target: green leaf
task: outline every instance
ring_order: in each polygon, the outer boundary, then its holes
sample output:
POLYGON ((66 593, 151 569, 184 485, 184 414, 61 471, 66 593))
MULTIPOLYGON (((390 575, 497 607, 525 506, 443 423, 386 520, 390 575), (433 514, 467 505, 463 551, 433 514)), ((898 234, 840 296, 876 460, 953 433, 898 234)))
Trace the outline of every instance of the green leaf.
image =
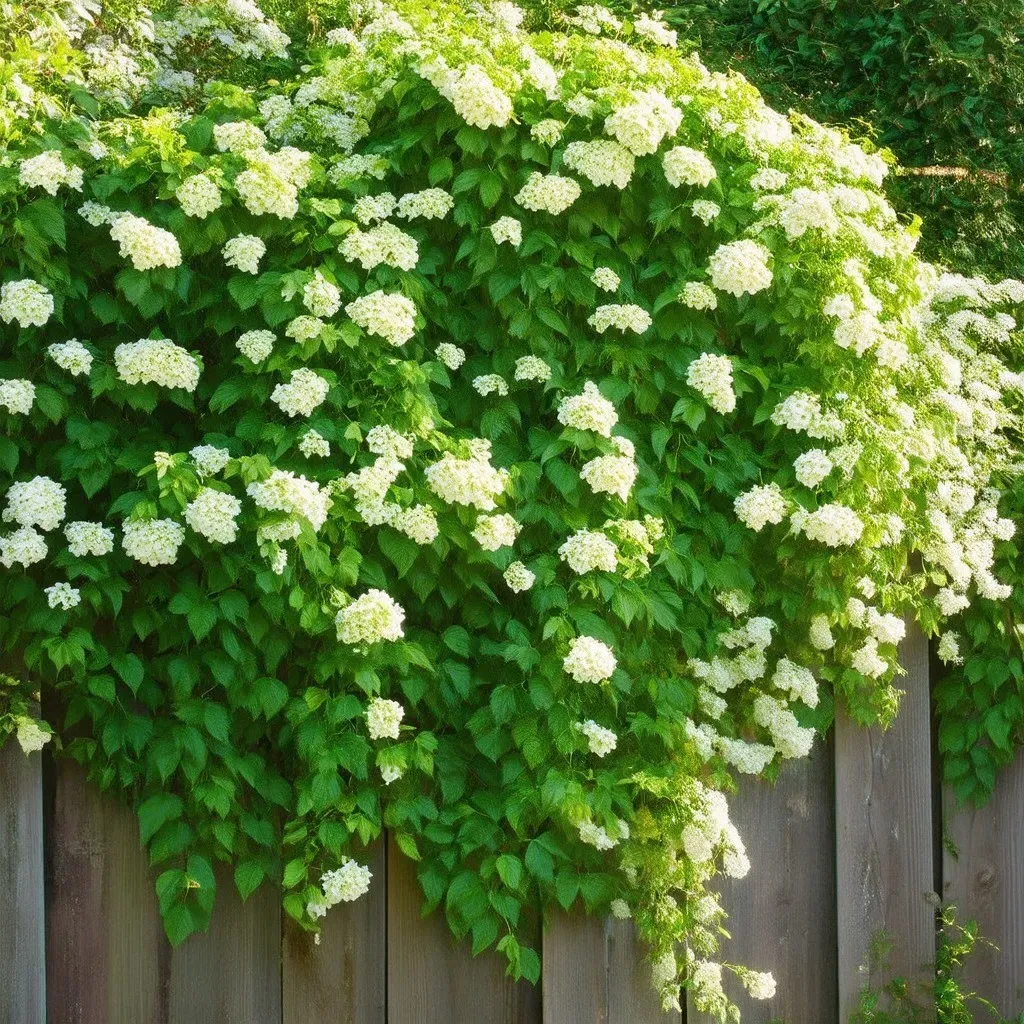
POLYGON ((141 843, 147 844, 161 827, 169 821, 180 818, 183 812, 183 802, 176 794, 162 793, 153 796, 144 801, 139 807, 137 813, 139 821, 141 843))
POLYGON ((240 863, 234 873, 234 879, 237 891, 244 902, 259 886, 265 877, 265 871, 262 863, 255 860, 248 860, 240 863))

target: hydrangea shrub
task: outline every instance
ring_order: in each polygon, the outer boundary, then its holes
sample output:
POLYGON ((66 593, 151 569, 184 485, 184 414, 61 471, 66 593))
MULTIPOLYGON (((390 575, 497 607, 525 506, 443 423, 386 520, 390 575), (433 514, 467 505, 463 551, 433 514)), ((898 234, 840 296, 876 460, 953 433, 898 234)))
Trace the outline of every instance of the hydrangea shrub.
MULTIPOLYGON (((260 85, 260 60, 286 45, 268 28, 258 53, 228 34, 254 83, 169 86, 164 65, 106 84, 92 113, 50 101, 15 115, 0 178, 6 253, 0 297, 1 646, 24 682, 60 699, 63 742, 100 785, 128 791, 136 803, 168 934, 175 942, 206 926, 215 901, 214 861, 229 862, 243 898, 265 881, 282 884, 285 910, 306 929, 372 884, 363 849, 387 827, 418 867, 426 899, 477 952, 496 946, 514 975, 537 979, 540 959, 527 940, 540 909, 553 903, 636 920, 666 1009, 689 987, 696 1007, 724 1020, 735 1015, 715 952, 725 915, 712 886, 717 873, 743 877, 751 862, 727 809, 737 773, 774 775, 783 759, 806 756, 838 697, 861 721, 889 720, 897 708, 897 646, 911 617, 932 633, 974 598, 1006 594, 993 569, 996 542, 1013 536, 991 481, 1006 469, 1022 379, 1002 366, 1024 287, 945 275, 915 257, 916 223, 900 219, 878 191, 888 164, 832 129, 772 111, 744 79, 710 72, 658 21, 584 6, 558 31, 527 32, 512 4, 362 3, 280 80, 260 85)), ((208 6, 182 9, 159 32, 192 39, 210 24, 181 29, 208 6)), ((771 975, 728 964, 752 996, 771 997, 771 975)), ((220 18, 264 24, 247 6, 230 1, 220 18)))

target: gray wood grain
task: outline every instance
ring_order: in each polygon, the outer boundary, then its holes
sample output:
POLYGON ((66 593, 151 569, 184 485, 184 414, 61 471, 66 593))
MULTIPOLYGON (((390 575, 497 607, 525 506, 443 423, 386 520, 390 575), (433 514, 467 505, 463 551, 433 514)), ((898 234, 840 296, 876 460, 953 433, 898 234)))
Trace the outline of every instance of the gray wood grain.
POLYGON ((208 932, 191 938, 172 951, 169 988, 169 1024, 280 1024, 282 1015, 281 990, 281 908, 279 891, 262 885, 243 905, 228 871, 217 873, 217 898, 208 932))
MULTIPOLYGON (((773 973, 777 984, 775 998, 763 1001, 751 1000, 738 980, 726 972, 725 989, 741 1009, 743 1024, 763 1024, 773 1020, 837 1024, 835 838, 832 743, 818 739, 809 757, 785 762, 775 785, 741 775, 739 790, 730 800, 730 814, 750 852, 752 867, 746 878, 738 880, 723 879, 718 886, 731 939, 723 941, 721 960, 773 973)), ((689 1006, 687 1024, 704 1024, 712 1019, 689 1006)))
POLYGON ((993 1002, 1007 1018, 1024 1012, 1024 751, 1020 751, 1015 761, 1000 774, 992 800, 982 809, 958 808, 952 792, 943 793, 944 829, 958 852, 955 858, 947 848, 944 858, 944 899, 957 905, 959 920, 977 919, 982 935, 996 944, 998 950, 979 945, 967 963, 964 975, 967 987, 993 1002))
POLYGON ((44 925, 43 824, 41 753, 25 755, 12 736, 0 752, 0 1019, 23 1024, 45 1024, 45 948, 44 925))
MULTIPOLYGON (((525 982, 514 983, 505 976, 503 958, 491 950, 473 959, 466 945, 456 943, 439 911, 424 920, 421 916, 423 897, 415 873, 415 865, 400 853, 392 839, 388 849, 388 1024, 540 1024, 540 1001, 537 989, 525 982)), ((570 1024, 572 1017, 562 1023, 570 1024)))
POLYGON ((49 1024, 167 1024, 166 986, 169 958, 145 855, 140 848, 136 819, 131 812, 86 783, 82 770, 70 761, 60 761, 56 768, 56 789, 50 837, 51 862, 47 916, 47 998, 49 1024))
POLYGON ((932 977, 934 958, 934 884, 928 643, 916 626, 910 623, 899 655, 908 674, 899 682, 905 692, 896 721, 887 731, 862 728, 840 713, 835 726, 837 846, 838 976, 841 1020, 846 1020, 866 982, 881 984, 894 974, 926 983, 932 977), (871 950, 875 939, 883 930, 894 939, 887 971, 871 970, 871 950))
POLYGON ((285 914, 282 973, 283 1024, 382 1024, 386 1018, 386 979, 387 963, 386 940, 387 888, 385 862, 385 845, 383 839, 355 858, 369 866, 373 874, 370 891, 356 902, 335 907, 324 917, 320 945, 314 943, 313 936, 299 928, 285 914))
POLYGON ((649 965, 645 961, 631 921, 601 921, 578 909, 568 914, 560 912, 554 915, 543 937, 543 964, 542 983, 544 1024, 679 1024, 682 1014, 662 1012, 659 999, 651 984, 649 965))

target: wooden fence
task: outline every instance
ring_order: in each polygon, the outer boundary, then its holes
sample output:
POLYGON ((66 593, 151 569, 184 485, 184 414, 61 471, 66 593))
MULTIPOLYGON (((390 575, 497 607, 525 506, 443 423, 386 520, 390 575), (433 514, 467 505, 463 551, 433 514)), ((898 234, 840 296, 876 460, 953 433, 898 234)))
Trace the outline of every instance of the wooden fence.
MULTIPOLYGON (((597 922, 577 915, 556 915, 543 937, 543 979, 540 988, 508 982, 493 954, 473 959, 452 941, 438 916, 422 920, 414 867, 392 846, 373 850, 374 884, 367 898, 329 913, 320 946, 284 922, 275 893, 261 890, 243 906, 226 877, 210 932, 173 951, 162 936, 151 879, 132 815, 94 793, 71 763, 48 766, 44 799, 42 759, 8 744, 0 754, 0 1024, 406 1024, 683 1024, 679 1014, 660 1013, 628 921, 597 922)), ((753 1003, 733 987, 747 1024, 783 1019, 790 1024, 838 1024, 846 1019, 869 975, 869 949, 882 929, 893 935, 892 971, 926 980, 934 953, 936 892, 959 905, 1001 949, 979 951, 967 973, 968 982, 1008 1015, 1024 1010, 1024 756, 1003 775, 993 801, 982 811, 961 810, 937 786, 930 714, 928 644, 916 634, 903 647, 907 694, 898 722, 886 733, 858 728, 844 719, 807 760, 788 763, 775 787, 750 781, 733 801, 733 814, 754 860, 749 877, 723 887, 732 935, 723 958, 775 972, 779 993, 768 1003, 753 1003)), ((681 1018, 696 1024, 702 1016, 692 1010, 681 1018)))

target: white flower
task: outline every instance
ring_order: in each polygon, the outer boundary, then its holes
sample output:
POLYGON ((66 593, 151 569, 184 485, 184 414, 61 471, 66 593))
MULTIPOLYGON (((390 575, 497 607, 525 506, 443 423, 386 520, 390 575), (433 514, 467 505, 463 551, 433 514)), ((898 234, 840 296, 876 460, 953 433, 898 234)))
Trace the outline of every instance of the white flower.
POLYGON ((841 504, 831 503, 822 506, 805 517, 802 526, 809 540, 819 541, 830 547, 847 546, 855 544, 860 538, 863 531, 863 522, 853 510, 841 504))
POLYGON ((21 379, 0 379, 0 407, 6 408, 9 413, 25 415, 30 412, 35 398, 35 387, 30 381, 21 379))
POLYGON ((503 216, 491 225, 489 229, 496 244, 509 243, 516 249, 522 242, 522 228, 520 222, 510 216, 503 216))
POLYGON ((604 828, 588 821, 578 823, 578 830, 579 837, 581 841, 596 848, 600 851, 606 851, 614 848, 617 843, 608 834, 604 828))
POLYGON ((696 310, 713 310, 717 308, 717 296, 713 289, 703 283, 690 281, 683 286, 678 298, 683 305, 696 310))
POLYGON ((314 920, 324 916, 330 908, 342 902, 352 902, 363 896, 369 889, 372 877, 370 869, 348 858, 343 858, 341 867, 325 873, 321 876, 322 899, 311 901, 307 906, 307 912, 314 920))
POLYGON ((946 632, 941 635, 937 648, 937 655, 944 664, 954 664, 959 665, 963 663, 963 657, 960 651, 960 636, 955 632, 946 632))
POLYGON ((568 145, 563 155, 564 166, 579 173, 596 186, 609 185, 613 184, 620 189, 624 189, 628 186, 634 170, 635 160, 633 152, 616 142, 608 140, 593 140, 584 142, 573 142, 568 145))
POLYGON ((667 151, 663 158, 663 167, 668 183, 674 187, 685 185, 706 187, 716 176, 715 167, 705 154, 697 150, 684 146, 680 146, 667 151))
POLYGON ((344 308, 350 318, 370 334, 382 337, 396 348, 406 343, 415 334, 415 323, 416 309, 413 303, 403 295, 395 294, 387 294, 381 290, 359 297, 344 308))
POLYGON ((497 515, 483 515, 478 518, 472 535, 485 551, 496 551, 503 547, 513 545, 520 531, 521 527, 511 515, 505 514, 497 515))
POLYGON ((301 516, 307 520, 316 532, 322 527, 332 504, 328 489, 322 488, 315 482, 287 471, 274 470, 266 480, 250 483, 247 487, 247 493, 259 507, 272 511, 279 511, 301 516))
POLYGON ((455 74, 454 78, 441 92, 450 100, 459 116, 469 124, 482 129, 486 129, 493 126, 502 127, 508 123, 513 113, 512 101, 505 93, 495 86, 485 71, 477 65, 471 63, 463 72, 455 74))
POLYGON ((404 709, 401 704, 393 700, 374 698, 368 705, 366 715, 369 734, 372 739, 398 739, 400 735, 400 724, 404 716, 404 709))
POLYGON ((338 611, 335 621, 338 639, 347 644, 371 644, 383 641, 398 641, 404 634, 402 627, 406 612, 383 590, 371 589, 338 611))
POLYGON ((611 678, 616 668, 616 661, 613 650, 602 642, 590 636, 581 636, 574 639, 571 643, 569 652, 563 660, 564 671, 579 683, 599 683, 611 678))
POLYGON ((85 346, 75 338, 63 343, 55 343, 48 346, 47 354, 59 366, 73 376, 77 376, 90 373, 93 360, 93 356, 85 346))
POLYGON ((585 463, 580 472, 581 477, 595 493, 604 493, 617 495, 622 502, 628 501, 629 495, 637 477, 638 469, 632 457, 620 455, 604 455, 585 463))
POLYGON ((828 454, 823 449, 811 449, 797 457, 794 463, 796 479, 805 486, 813 488, 819 484, 832 472, 833 464, 828 454))
POLYGON ((261 362, 269 357, 272 352, 276 338, 272 331, 266 330, 250 330, 242 334, 236 341, 236 348, 253 363, 261 362))
POLYGON ((785 658, 779 658, 771 681, 773 686, 787 694, 791 700, 801 700, 809 707, 813 708, 817 706, 819 698, 817 684, 812 672, 808 669, 785 658))
POLYGON ((32 527, 22 527, 5 537, 0 537, 0 564, 7 568, 11 568, 15 563, 26 567, 42 560, 47 554, 45 539, 32 527))
POLYGON ((417 240, 388 221, 364 231, 356 229, 348 234, 339 246, 339 251, 345 259, 359 263, 364 270, 371 270, 381 264, 407 271, 413 270, 420 259, 417 240))
POLYGON ((245 273, 254 275, 258 273, 260 261, 266 253, 266 244, 257 236, 245 234, 240 234, 228 240, 223 247, 222 252, 226 265, 237 269, 245 273))
POLYGON ((763 245, 747 239, 720 245, 710 259, 708 268, 712 283, 715 288, 738 297, 744 294, 754 294, 770 287, 773 275, 767 264, 771 254, 763 245))
POLYGON ((411 439, 388 425, 376 425, 367 432, 366 439, 367 447, 372 453, 394 459, 407 459, 413 456, 413 443, 411 439))
POLYGON ((869 637, 861 648, 854 652, 851 662, 853 669, 870 678, 878 678, 888 670, 889 666, 887 662, 878 655, 878 641, 873 637, 869 637))
POLYGON ((643 156, 655 154, 664 138, 675 134, 681 124, 682 112, 663 94, 654 89, 634 94, 634 101, 616 110, 605 119, 604 126, 605 133, 611 136, 635 156, 643 156))
POLYGON ((118 243, 121 257, 130 259, 135 269, 141 271, 162 267, 174 268, 181 264, 182 257, 179 245, 173 234, 152 224, 143 218, 127 213, 118 213, 110 220, 110 237, 118 243))
POLYGON ((530 130, 531 138, 535 141, 550 147, 555 146, 560 140, 565 126, 563 122, 553 119, 545 119, 533 125, 530 130))
POLYGON ((419 192, 403 195, 397 204, 397 216, 404 219, 411 219, 422 218, 427 220, 442 219, 454 208, 454 201, 450 195, 440 188, 429 188, 419 192))
POLYGON ((33 719, 26 717, 15 718, 17 740, 24 754, 27 755, 41 751, 47 742, 51 740, 51 735, 43 730, 33 719))
POLYGON ((670 48, 675 48, 677 44, 677 32, 667 27, 659 18, 660 12, 653 12, 653 16, 642 12, 635 18, 633 23, 634 31, 638 36, 658 45, 670 48))
POLYGON ((602 396, 595 383, 587 380, 580 395, 563 397, 558 408, 557 418, 561 424, 581 430, 592 430, 604 437, 610 437, 612 429, 619 420, 613 404, 602 396))
POLYGON ((325 458, 330 456, 331 450, 329 442, 316 430, 310 429, 299 440, 299 450, 307 459, 316 456, 325 458))
POLYGON ((374 196, 364 196, 359 198, 353 203, 352 210, 353 215, 360 224, 365 225, 386 220, 394 212, 397 200, 391 192, 385 192, 374 196))
POLYGON ((4 522, 15 522, 24 527, 37 527, 45 533, 56 529, 64 519, 66 512, 66 490, 64 486, 45 476, 37 476, 28 482, 18 482, 11 485, 7 493, 7 503, 2 516, 4 522))
POLYGON ((579 576, 596 569, 613 573, 617 565, 617 548, 614 542, 600 531, 581 530, 569 537, 558 550, 559 557, 579 576))
POLYGON ((447 452, 440 461, 427 467, 424 473, 428 486, 440 498, 447 503, 473 507, 481 511, 492 511, 495 507, 494 499, 505 490, 507 475, 491 466, 488 458, 460 459, 447 452))
POLYGON ((691 213, 707 227, 721 212, 721 207, 715 202, 708 200, 695 200, 691 205, 691 213))
POLYGON ((751 998, 759 1000, 768 1000, 774 998, 776 991, 776 981, 771 973, 764 972, 744 971, 741 976, 742 982, 751 998))
POLYGON ((312 279, 303 286, 303 303, 311 315, 321 318, 329 318, 339 311, 341 305, 340 292, 337 286, 326 279, 320 270, 316 270, 312 279))
POLYGON ((123 528, 122 546, 127 555, 140 563, 152 566, 173 564, 177 558, 178 550, 185 538, 185 529, 172 519, 155 519, 126 521, 123 528))
POLYGON ((197 473, 201 478, 218 474, 227 464, 231 458, 229 450, 211 445, 201 445, 192 448, 189 453, 196 466, 197 473))
POLYGON ((80 591, 66 582, 59 582, 43 590, 47 597, 48 604, 51 609, 60 608, 67 611, 79 606, 81 599, 80 591))
POLYGON ((652 322, 650 314, 640 306, 632 304, 609 304, 598 307, 587 322, 602 334, 610 327, 614 327, 624 332, 630 330, 637 334, 642 334, 649 328, 652 322))
POLYGON ((423 545, 432 544, 439 534, 439 528, 435 512, 431 507, 420 504, 411 508, 398 510, 390 524, 418 544, 423 545))
POLYGON ((457 370, 465 361, 466 355, 464 350, 448 342, 443 342, 438 345, 435 352, 439 360, 452 371, 457 370))
POLYGON ((290 418, 299 415, 308 416, 324 402, 330 389, 330 383, 308 368, 301 367, 293 371, 288 382, 276 385, 270 397, 290 418))
POLYGON ((6 324, 16 320, 21 328, 32 326, 42 327, 46 324, 54 310, 54 299, 46 288, 29 278, 8 282, 0 286, 0 317, 6 324))
POLYGON ((535 582, 536 578, 535 574, 531 571, 520 561, 514 561, 507 568, 503 574, 504 581, 515 594, 531 589, 535 582))
POLYGON ((609 905, 609 910, 613 917, 619 920, 629 919, 631 916, 631 911, 629 905, 625 900, 618 898, 611 901, 609 905))
POLYGON ((771 483, 764 486, 754 486, 748 491, 736 497, 734 501, 734 509, 739 519, 747 526, 757 532, 769 523, 774 525, 782 522, 786 512, 786 500, 777 484, 771 483))
POLYGON ((229 493, 203 486, 192 501, 187 504, 184 511, 184 519, 188 526, 211 542, 224 544, 233 542, 237 535, 237 525, 235 521, 241 512, 241 502, 229 493))
POLYGON ((388 765, 380 765, 380 772, 382 781, 389 786, 394 782, 402 778, 405 770, 398 766, 388 765))
POLYGON ((714 410, 723 414, 731 412, 736 408, 736 397, 733 389, 732 364, 728 357, 705 352, 688 366, 686 379, 688 384, 700 392, 714 410))
POLYGON ((184 180, 174 192, 186 216, 204 219, 222 205, 222 199, 220 189, 216 183, 205 174, 196 174, 184 180))
POLYGON ((198 384, 200 371, 197 361, 189 352, 166 339, 142 339, 136 342, 120 344, 115 348, 114 357, 118 378, 130 384, 141 384, 152 383, 169 388, 181 388, 192 393, 198 384))
POLYGON ((266 136, 260 128, 248 122, 237 121, 215 125, 213 129, 214 141, 217 149, 222 152, 230 152, 241 155, 261 151, 265 145, 267 140, 266 136))
POLYGON ((495 392, 498 396, 507 396, 509 392, 508 384, 503 377, 497 374, 480 375, 472 380, 472 386, 480 395, 485 397, 495 392))
POLYGON ((518 381, 528 381, 532 380, 545 382, 551 378, 552 369, 545 361, 535 356, 529 355, 516 359, 514 379, 518 381))
POLYGON ((573 179, 556 175, 545 175, 536 171, 531 173, 527 181, 515 197, 515 201, 526 209, 533 211, 544 211, 557 216, 570 207, 581 195, 581 188, 573 179))
POLYGON ((617 290, 621 283, 619 275, 609 268, 605 267, 597 267, 591 275, 591 280, 596 286, 602 290, 611 292, 617 290))
POLYGON ((833 648, 835 643, 827 616, 823 615, 812 616, 809 633, 809 639, 812 646, 819 650, 829 650, 833 648))
POLYGON ((617 737, 614 731, 600 726, 592 720, 587 720, 576 724, 576 728, 587 738, 589 751, 602 758, 616 749, 617 743, 617 737))
POLYGON ((301 314, 290 321, 285 328, 285 335, 300 343, 318 338, 325 327, 324 321, 311 315, 301 314))
POLYGON ((49 150, 21 161, 19 165, 19 182, 29 188, 40 187, 52 196, 56 195, 62 185, 81 192, 83 185, 83 172, 80 167, 67 165, 61 152, 57 150, 49 150))

